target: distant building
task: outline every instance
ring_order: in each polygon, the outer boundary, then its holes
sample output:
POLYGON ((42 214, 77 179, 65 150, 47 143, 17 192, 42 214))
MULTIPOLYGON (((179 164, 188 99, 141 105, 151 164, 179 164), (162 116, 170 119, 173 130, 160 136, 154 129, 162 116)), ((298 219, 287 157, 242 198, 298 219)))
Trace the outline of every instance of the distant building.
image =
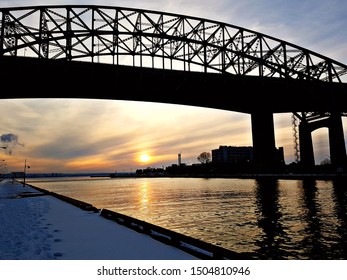
MULTIPOLYGON (((217 149, 212 150, 212 162, 215 163, 231 163, 252 162, 253 160, 253 147, 251 146, 221 146, 217 149)), ((279 147, 276 151, 276 157, 278 162, 280 163, 284 163, 284 151, 283 147, 279 147)))
POLYGON ((241 147, 233 146, 221 146, 217 149, 212 150, 212 162, 215 163, 230 163, 245 162, 249 162, 253 161, 253 147, 249 146, 239 146, 241 147))

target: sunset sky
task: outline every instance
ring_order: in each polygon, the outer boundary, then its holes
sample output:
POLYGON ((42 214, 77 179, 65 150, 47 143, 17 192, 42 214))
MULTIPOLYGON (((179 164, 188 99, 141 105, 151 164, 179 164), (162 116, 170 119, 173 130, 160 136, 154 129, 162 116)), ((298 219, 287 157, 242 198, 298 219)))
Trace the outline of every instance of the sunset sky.
MULTIPOLYGON (((138 168, 167 166, 177 162, 177 153, 182 152, 182 161, 189 164, 197 163, 197 156, 203 152, 210 152, 221 145, 244 146, 252 146, 250 115, 212 109, 166 104, 124 101, 73 99, 0 99, 0 132, 1 146, 5 145, 9 148, 0 150, 0 164, 0 172, 22 171, 25 158, 32 173, 43 172, 113 172, 134 171, 138 168), (140 160, 145 153, 148 161, 140 160)), ((58 1, 0 0, 0 7, 26 6, 56 4, 85 4, 118 6, 163 11, 216 20, 251 29, 301 46, 341 62, 347 65, 347 2, 343 0, 334 0, 330 1, 314 0, 300 1, 260 0, 222 0, 212 1, 200 0, 184 1, 176 0, 158 1, 154 0, 106 1, 58 1)), ((294 161, 294 153, 291 120, 291 114, 279 114, 274 116, 275 126, 276 147, 284 147, 286 164, 294 161)), ((326 128, 313 132, 316 159, 318 163, 329 156, 326 128)), ((344 117, 344 127, 347 125, 344 117)))

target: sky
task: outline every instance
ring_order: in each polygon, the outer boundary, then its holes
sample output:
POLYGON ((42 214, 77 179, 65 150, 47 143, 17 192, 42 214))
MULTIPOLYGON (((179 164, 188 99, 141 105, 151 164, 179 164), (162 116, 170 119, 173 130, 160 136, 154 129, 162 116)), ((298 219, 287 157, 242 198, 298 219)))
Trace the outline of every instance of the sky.
MULTIPOLYGON (((182 153, 182 162, 189 164, 197 163, 197 156, 203 152, 210 152, 221 145, 240 146, 252 146, 250 115, 234 112, 180 105, 125 101, 76 99, 1 99, 0 104, 0 135, 1 143, 9 148, 0 150, 0 172, 23 171, 25 159, 32 173, 49 172, 131 172, 139 168, 167 166, 177 162, 177 154, 182 153), (148 154, 149 161, 139 160, 143 154, 148 154)), ((182 1, 178 0, 156 1, 137 0, 123 1, 65 1, 59 0, 53 1, 0 0, 0 7, 67 4, 82 4, 105 5, 155 10, 181 14, 224 22, 266 34, 311 50, 338 61, 347 65, 347 17, 347 2, 343 0, 324 1, 320 0, 293 1, 267 0, 246 0, 242 1, 230 0, 207 1, 203 0, 182 1)), ((274 114, 276 147, 284 147, 286 164, 295 161, 291 114, 274 114)), ((326 129, 319 129, 313 133, 316 163, 330 157, 326 129)), ((344 117, 344 128, 347 125, 344 117)))

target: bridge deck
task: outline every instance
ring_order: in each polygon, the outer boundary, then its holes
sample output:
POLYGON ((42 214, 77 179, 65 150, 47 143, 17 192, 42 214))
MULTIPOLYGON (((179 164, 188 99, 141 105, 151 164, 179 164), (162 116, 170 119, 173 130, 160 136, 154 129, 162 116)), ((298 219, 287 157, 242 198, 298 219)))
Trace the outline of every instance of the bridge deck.
POLYGON ((341 83, 330 83, 317 81, 291 80, 250 76, 238 76, 234 75, 191 72, 122 66, 84 62, 12 57, 0 57, 0 72, 3 85, 2 98, 90 98, 158 102, 206 107, 248 113, 264 111, 276 113, 310 111, 334 111, 347 112, 347 103, 345 102, 347 94, 347 84, 341 83))

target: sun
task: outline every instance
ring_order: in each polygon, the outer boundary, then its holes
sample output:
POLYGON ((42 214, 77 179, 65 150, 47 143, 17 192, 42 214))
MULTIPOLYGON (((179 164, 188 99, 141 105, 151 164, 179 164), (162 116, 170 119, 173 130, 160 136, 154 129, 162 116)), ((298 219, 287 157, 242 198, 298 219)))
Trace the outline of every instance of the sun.
POLYGON ((142 154, 140 157, 140 161, 144 163, 149 162, 151 158, 150 157, 148 154, 142 154))

